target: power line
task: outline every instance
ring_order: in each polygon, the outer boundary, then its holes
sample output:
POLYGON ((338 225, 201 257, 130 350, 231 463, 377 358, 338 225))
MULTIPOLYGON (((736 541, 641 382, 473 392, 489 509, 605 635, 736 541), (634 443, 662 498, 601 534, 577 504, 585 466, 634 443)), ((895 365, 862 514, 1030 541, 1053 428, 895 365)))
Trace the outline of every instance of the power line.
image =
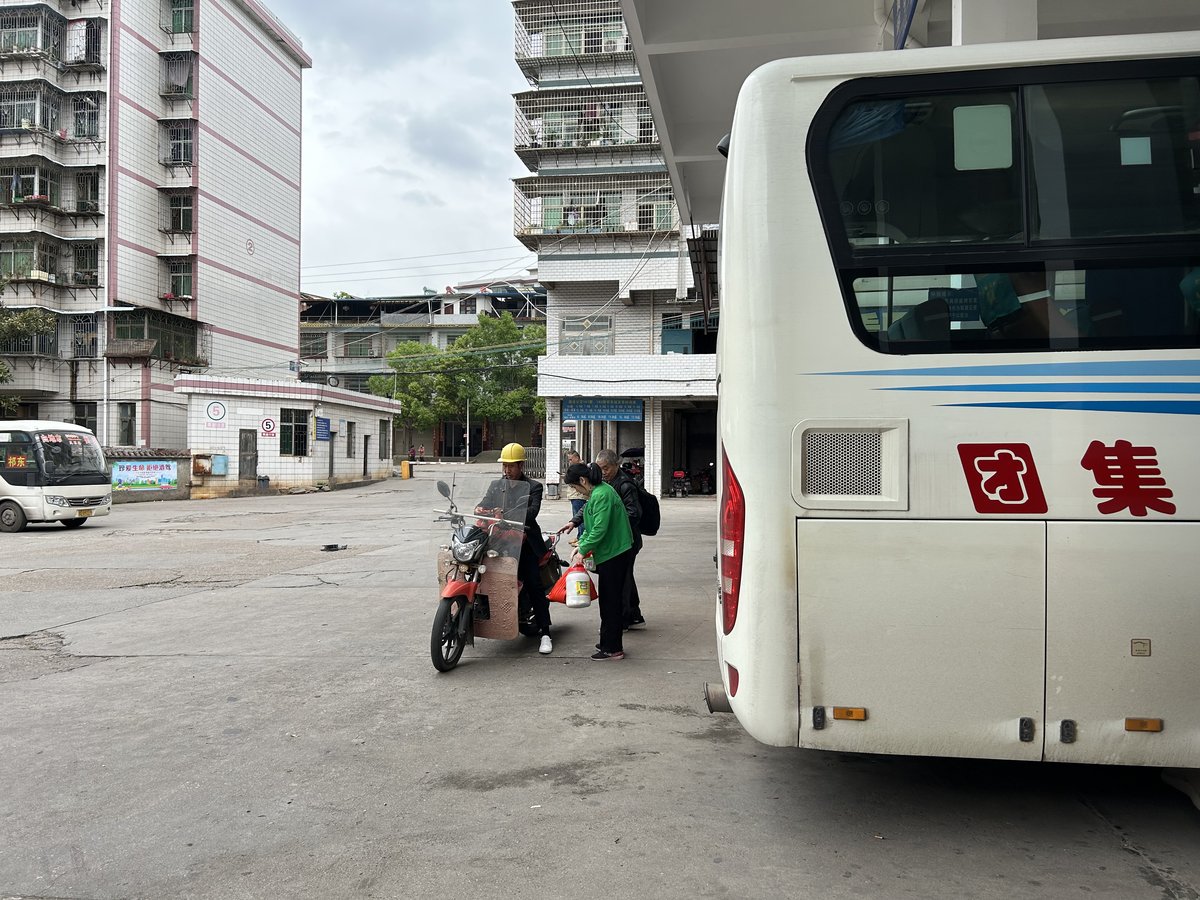
MULTIPOLYGON (((464 260, 461 266, 451 270, 426 271, 420 267, 410 268, 396 268, 374 269, 333 273, 324 273, 301 277, 305 283, 322 283, 355 280, 373 281, 392 278, 422 277, 445 274, 454 274, 477 266, 494 262, 508 262, 512 257, 494 257, 480 260, 464 260)), ((531 252, 516 259, 520 260, 535 254, 531 252)))
POLYGON ((417 259, 425 259, 449 256, 470 255, 501 250, 511 250, 516 249, 511 245, 500 246, 471 250, 393 258, 325 264, 315 264, 301 267, 301 271, 325 268, 334 268, 346 266, 365 265, 371 265, 379 263, 407 261, 417 259))

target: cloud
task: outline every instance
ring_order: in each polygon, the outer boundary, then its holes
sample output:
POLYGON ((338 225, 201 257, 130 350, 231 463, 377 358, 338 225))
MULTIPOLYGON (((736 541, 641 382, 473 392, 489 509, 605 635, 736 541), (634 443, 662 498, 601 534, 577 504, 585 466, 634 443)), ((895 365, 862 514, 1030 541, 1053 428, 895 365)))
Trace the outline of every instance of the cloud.
POLYGON ((419 293, 421 288, 520 272, 532 257, 513 237, 512 177, 526 172, 512 151, 513 93, 528 88, 512 57, 513 10, 503 0, 440 0, 426 5, 409 0, 345 0, 333 5, 304 0, 266 0, 287 27, 299 35, 314 64, 304 74, 302 275, 304 289, 324 294, 340 288, 362 296, 419 293), (395 263, 396 269, 356 262, 429 256, 395 263), (329 279, 332 264, 342 275, 329 279), (481 254, 479 248, 509 248, 481 254))
POLYGON ((345 0, 332 4, 302 0, 272 0, 271 6, 289 28, 302 39, 315 64, 332 69, 377 70, 382 62, 402 55, 411 60, 443 63, 456 57, 454 50, 466 36, 492 36, 490 27, 495 18, 481 13, 485 4, 497 5, 494 0, 446 0, 424 3, 413 0, 345 0))

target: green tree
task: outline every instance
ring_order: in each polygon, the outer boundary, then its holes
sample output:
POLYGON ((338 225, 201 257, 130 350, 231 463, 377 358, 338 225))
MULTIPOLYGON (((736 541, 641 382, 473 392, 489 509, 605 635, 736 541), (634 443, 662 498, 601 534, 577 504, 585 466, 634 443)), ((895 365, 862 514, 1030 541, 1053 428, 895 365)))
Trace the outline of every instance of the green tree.
MULTIPOLYGON (((57 319, 53 314, 43 310, 32 309, 15 312, 0 309, 0 343, 15 339, 48 334, 53 332, 57 325, 57 319)), ((16 411, 18 398, 0 395, 0 414, 11 417, 16 411)), ((10 382, 12 378, 11 370, 0 360, 0 384, 10 382)))
POLYGON ((518 326, 511 314, 505 313, 499 318, 481 315, 476 325, 454 342, 447 352, 447 367, 456 373, 458 410, 465 413, 466 399, 470 399, 472 416, 492 422, 510 421, 530 412, 542 414, 545 406, 536 395, 537 357, 545 352, 545 327, 541 325, 518 326))
POLYGON ((400 400, 403 410, 395 420, 405 431, 405 444, 412 444, 414 430, 430 428, 454 413, 454 392, 445 371, 445 352, 434 346, 414 341, 400 342, 388 355, 388 364, 394 374, 372 376, 368 381, 368 389, 374 394, 400 400))

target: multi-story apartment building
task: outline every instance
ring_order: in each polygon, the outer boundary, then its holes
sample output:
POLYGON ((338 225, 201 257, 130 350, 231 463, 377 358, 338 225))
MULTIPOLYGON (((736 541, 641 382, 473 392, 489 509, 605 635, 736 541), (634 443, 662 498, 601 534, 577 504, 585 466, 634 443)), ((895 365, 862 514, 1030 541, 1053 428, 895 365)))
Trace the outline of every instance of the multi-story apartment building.
POLYGON ((285 377, 297 354, 300 227, 301 72, 312 64, 296 38, 257 0, 54 0, 40 3, 0 0, 0 275, 6 282, 2 301, 7 308, 43 308, 58 317, 56 332, 0 345, 0 354, 15 377, 0 389, 21 399, 23 416, 72 420, 92 428, 109 445, 187 446, 187 397, 173 392, 175 375, 210 370, 260 378, 285 377))
POLYGON ((516 95, 514 150, 532 174, 515 180, 515 233, 538 257, 539 278, 548 290, 546 356, 539 361, 539 393, 547 404, 547 480, 557 481, 557 449, 574 422, 577 448, 589 459, 599 448, 644 449, 647 488, 661 490, 663 474, 680 467, 692 472, 715 460, 715 311, 706 314, 690 288, 693 277, 663 154, 618 0, 514 0, 516 61, 532 88, 516 95))

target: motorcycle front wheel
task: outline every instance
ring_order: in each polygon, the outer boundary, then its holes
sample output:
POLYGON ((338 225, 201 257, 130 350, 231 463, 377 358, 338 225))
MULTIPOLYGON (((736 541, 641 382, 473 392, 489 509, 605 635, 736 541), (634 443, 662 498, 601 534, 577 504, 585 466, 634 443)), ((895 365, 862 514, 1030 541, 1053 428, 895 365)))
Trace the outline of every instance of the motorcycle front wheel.
POLYGON ((431 637, 431 656, 434 667, 440 672, 447 672, 456 666, 464 650, 464 637, 460 629, 462 616, 469 613, 469 607, 461 597, 443 598, 440 602, 434 618, 431 637))

